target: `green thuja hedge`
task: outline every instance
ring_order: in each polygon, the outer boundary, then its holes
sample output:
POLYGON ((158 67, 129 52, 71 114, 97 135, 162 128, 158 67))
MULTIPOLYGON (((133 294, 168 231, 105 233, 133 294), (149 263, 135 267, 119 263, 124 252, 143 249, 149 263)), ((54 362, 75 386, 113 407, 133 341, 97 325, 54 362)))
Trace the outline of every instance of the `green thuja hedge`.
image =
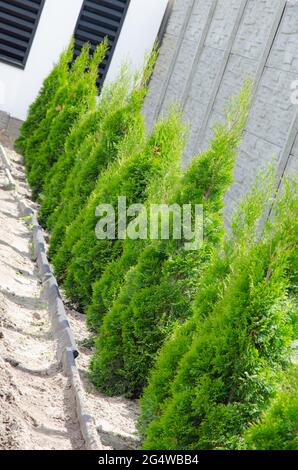
MULTIPOLYGON (((96 185, 98 176, 107 166, 117 158, 119 145, 132 127, 140 125, 142 105, 147 92, 147 84, 156 60, 157 52, 155 48, 147 61, 146 59, 141 78, 136 74, 135 79, 131 93, 126 97, 124 92, 128 85, 124 74, 120 74, 121 84, 116 83, 109 88, 100 107, 104 116, 98 133, 90 135, 83 143, 72 170, 69 174, 60 198, 60 203, 48 219, 48 228, 52 229, 49 253, 51 259, 62 245, 67 227, 74 221, 96 185)), ((57 273, 65 271, 69 258, 69 250, 65 247, 70 244, 68 238, 60 251, 57 273)))
POLYGON ((297 368, 295 368, 292 375, 291 373, 289 378, 287 377, 281 391, 273 401, 269 408, 262 416, 261 420, 249 429, 246 436, 246 448, 252 450, 298 450, 298 385, 297 368))
MULTIPOLYGON (((103 317, 108 308, 113 302, 118 295, 121 286, 124 282, 126 274, 129 270, 136 262, 140 254, 146 245, 148 241, 140 238, 135 240, 127 238, 121 242, 121 250, 118 257, 108 263, 101 276, 99 276, 92 287, 92 300, 89 304, 87 310, 87 321, 91 330, 98 332, 103 317)), ((172 194, 175 187, 179 184, 180 169, 175 164, 164 173, 162 173, 152 180, 146 192, 146 210, 149 210, 151 204, 159 204, 164 203, 169 200, 170 194, 172 194)))
MULTIPOLYGON (((75 244, 80 238, 81 229, 85 219, 86 209, 90 205, 92 197, 92 190, 90 195, 85 197, 84 202, 77 212, 74 212, 73 220, 69 219, 65 225, 64 220, 60 215, 54 227, 51 239, 50 252, 53 258, 52 260, 55 270, 56 276, 63 282, 68 272, 68 267, 71 262, 73 249, 75 244)), ((98 187, 98 193, 101 187, 108 187, 109 180, 114 179, 117 185, 117 178, 119 163, 134 154, 140 152, 144 145, 145 135, 144 123, 141 114, 135 116, 134 121, 127 127, 125 136, 119 140, 117 146, 113 146, 114 159, 110 163, 107 168, 102 171, 97 180, 93 181, 94 187, 94 192, 98 187), (115 178, 111 174, 115 174, 115 178)), ((60 213, 69 215, 68 206, 65 210, 60 213)), ((71 199, 69 208, 74 207, 71 199)), ((96 221, 93 227, 93 231, 95 234, 96 221)), ((107 152, 107 157, 111 154, 107 152)))
POLYGON ((68 73, 69 65, 72 61, 74 44, 74 40, 72 39, 68 48, 62 53, 59 61, 45 80, 41 89, 35 101, 31 104, 26 121, 22 125, 20 129, 20 134, 15 143, 16 150, 26 156, 26 149, 28 140, 33 134, 47 114, 52 100, 60 86, 63 85, 68 73))
MULTIPOLYGON (((146 241, 142 240, 134 240, 126 239, 123 243, 122 251, 120 256, 114 260, 110 261, 103 273, 94 283, 92 287, 92 299, 87 310, 87 324, 91 331, 97 334, 102 324, 103 318, 106 313, 111 307, 116 300, 122 287, 126 280, 126 276, 131 268, 136 264, 139 257, 146 245, 146 241)), ((155 194, 150 203, 159 204, 160 202, 155 194)))
MULTIPOLYGON (((96 330, 101 326, 103 316, 111 307, 118 296, 121 288, 125 281, 126 275, 130 268, 136 264, 139 256, 147 243, 138 241, 138 244, 134 241, 127 239, 124 244, 123 252, 120 258, 111 262, 107 267, 102 275, 95 283, 93 287, 93 297, 87 313, 88 324, 91 329, 96 330)), ((220 153, 220 149, 217 147, 213 160, 213 165, 209 159, 210 155, 208 152, 202 160, 195 163, 184 179, 183 186, 185 184, 188 190, 193 190, 193 194, 185 193, 183 197, 184 202, 190 200, 187 198, 197 196, 194 189, 198 178, 202 177, 204 172, 203 167, 210 164, 210 171, 216 171, 216 162, 221 166, 221 158, 215 159, 220 153)), ((220 172, 221 176, 226 172, 227 177, 231 178, 231 172, 227 171, 228 165, 232 163, 233 158, 226 161, 220 172)), ((216 231, 214 226, 214 235, 220 239, 222 231, 218 226, 216 231)), ((152 201, 146 201, 149 203, 161 203, 154 194, 152 201)), ((202 186, 198 185, 197 192, 201 190, 202 186)), ((220 211, 220 206, 214 212, 220 211)), ((220 128, 218 128, 215 132, 220 132, 220 128)), ((169 260, 169 264, 176 264, 169 260)), ((184 262, 185 268, 188 262, 184 262)), ((221 196, 219 199, 221 205, 221 196)), ((169 200, 162 202, 171 202, 169 200)), ((183 203, 181 199, 179 203, 183 203)), ((216 199, 214 198, 213 205, 216 199)))
POLYGON ((95 230, 98 219, 95 214, 96 207, 100 204, 110 204, 116 209, 116 225, 118 225, 117 209, 119 196, 124 196, 128 207, 132 204, 139 204, 144 202, 151 191, 150 186, 151 182, 156 186, 155 180, 162 181, 169 171, 176 173, 181 165, 181 155, 184 144, 183 134, 184 130, 179 113, 172 111, 168 118, 157 123, 152 134, 147 141, 145 147, 142 151, 122 160, 109 168, 106 174, 102 176, 87 205, 80 216, 80 225, 71 233, 76 235, 76 244, 72 238, 73 249, 71 253, 72 258, 67 270, 66 278, 63 285, 70 298, 80 303, 83 307, 87 307, 90 302, 92 291, 92 284, 102 273, 109 261, 120 254, 122 249, 122 240, 97 240, 95 230))
POLYGON ((94 134, 99 132, 99 128, 102 117, 101 113, 96 109, 92 109, 81 117, 80 121, 73 128, 66 140, 64 152, 56 163, 51 167, 46 176, 42 193, 40 197, 39 223, 50 231, 52 227, 48 220, 51 215, 57 208, 61 202, 64 187, 69 174, 72 170, 77 159, 84 153, 90 153, 94 144, 94 134), (81 135, 81 141, 77 149, 77 136, 81 135))
MULTIPOLYGON (((90 154, 101 138, 102 133, 102 129, 107 118, 120 108, 125 106, 129 92, 131 81, 130 73, 127 67, 123 66, 119 75, 116 81, 110 85, 106 85, 101 94, 100 100, 97 106, 85 114, 83 114, 78 122, 71 131, 65 142, 64 152, 48 173, 46 179, 41 200, 41 206, 39 214, 39 221, 50 230, 54 224, 57 213, 53 217, 50 224, 48 218, 57 208, 61 202, 65 203, 67 190, 64 190, 69 175, 74 168, 77 161, 81 164, 82 160, 88 159, 90 154)), ((78 173, 79 165, 74 170, 78 173)))
POLYGON ((81 53, 77 58, 72 67, 68 66, 67 71, 63 77, 59 86, 53 95, 48 107, 47 113, 36 129, 27 140, 25 153, 26 167, 27 173, 29 176, 33 165, 38 156, 40 147, 46 142, 52 123, 69 99, 69 86, 72 86, 71 83, 75 77, 76 80, 81 77, 89 63, 89 46, 86 44, 83 48, 81 53))
MULTIPOLYGON (((109 394, 123 393, 130 396, 139 396, 147 382, 148 374, 157 352, 175 321, 183 321, 189 316, 191 301, 195 295, 198 277, 204 265, 208 260, 213 247, 221 240, 223 233, 223 222, 221 213, 225 191, 231 185, 236 151, 241 138, 247 114, 250 95, 250 83, 247 82, 242 92, 227 108, 225 124, 215 126, 213 139, 208 150, 193 161, 188 170, 181 180, 178 188, 168 201, 179 205, 188 204, 204 204, 204 243, 200 250, 186 251, 184 245, 186 240, 156 241, 148 244, 138 258, 136 266, 130 271, 118 298, 105 317, 96 345, 96 352, 92 362, 92 375, 94 383, 109 394)), ((99 318, 103 313, 102 299, 108 289, 101 280, 94 287, 94 305, 88 312, 89 324, 92 316, 97 321, 95 306, 99 306, 99 318), (100 286, 102 293, 98 297, 100 286)), ((125 260, 120 260, 115 273, 119 274, 120 266, 127 265, 127 259, 135 260, 133 242, 124 253, 125 260)), ((114 279, 109 268, 108 276, 104 276, 104 281, 110 283, 114 279)))
POLYGON ((260 218, 267 207, 273 190, 273 177, 271 170, 268 175, 260 175, 249 195, 244 198, 240 205, 239 210, 235 213, 231 222, 231 234, 225 238, 218 248, 214 248, 211 254, 209 263, 206 264, 201 276, 198 280, 197 293, 190 318, 182 326, 176 325, 173 332, 162 348, 157 358, 155 366, 150 375, 149 383, 144 392, 141 402, 141 416, 139 422, 139 429, 142 435, 150 423, 159 417, 171 392, 171 386, 176 374, 179 363, 190 347, 196 328, 200 326, 200 320, 208 316, 222 293, 231 273, 233 264, 241 252, 249 251, 256 238, 260 218))
POLYGON ((89 55, 89 48, 85 47, 73 66, 67 86, 60 89, 57 94, 61 97, 61 101, 47 116, 41 126, 43 128, 48 127, 48 133, 47 137, 38 148, 29 174, 28 179, 34 196, 37 197, 42 189, 47 175, 54 163, 63 155, 64 149, 65 141, 72 127, 79 117, 96 104, 98 68, 100 63, 105 57, 107 49, 107 42, 105 41, 98 46, 90 60, 89 55))
MULTIPOLYGON (((187 326, 181 328, 188 336, 184 335, 184 341, 190 342, 185 353, 176 364, 171 383, 167 385, 168 396, 158 414, 144 430, 145 436, 144 449, 238 449, 244 447, 244 433, 250 424, 258 419, 277 389, 283 370, 290 366, 291 351, 290 347, 293 337, 293 317, 297 314, 295 304, 290 296, 290 283, 296 267, 293 263, 297 249, 297 221, 292 217, 297 210, 298 199, 297 190, 286 181, 283 193, 275 200, 271 220, 267 222, 261 236, 249 249, 245 246, 238 253, 229 269, 230 273, 220 284, 220 293, 207 317, 202 316, 200 302, 196 303, 193 316, 187 326), (195 333, 189 336, 193 328, 195 333)), ((159 362, 170 366, 173 356, 164 357, 170 352, 165 349, 161 354, 159 362)), ((146 402, 149 407, 154 398, 147 391, 146 402)), ((217 276, 213 281, 218 282, 217 276)))
MULTIPOLYGON (((101 173, 110 164, 117 159, 118 153, 118 146, 129 132, 134 126, 143 126, 140 112, 141 102, 136 105, 134 101, 122 107, 106 117, 102 124, 100 136, 92 135, 83 145, 80 151, 79 157, 69 175, 62 193, 61 199, 61 203, 49 218, 49 225, 53 227, 50 243, 50 257, 53 257, 60 249, 60 265, 64 264, 63 272, 66 267, 69 260, 68 251, 64 249, 70 243, 65 236, 67 228, 76 218, 88 199, 97 184, 97 180, 101 173), (65 252, 66 257, 63 262, 61 252, 65 252)), ((142 143, 142 138, 139 138, 139 142, 142 143)))

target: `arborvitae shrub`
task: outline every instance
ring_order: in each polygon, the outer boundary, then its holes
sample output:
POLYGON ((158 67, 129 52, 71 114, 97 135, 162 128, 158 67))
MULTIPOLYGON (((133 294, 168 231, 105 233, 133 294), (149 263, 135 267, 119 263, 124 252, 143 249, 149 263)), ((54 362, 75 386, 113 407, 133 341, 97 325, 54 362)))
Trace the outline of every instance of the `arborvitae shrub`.
MULTIPOLYGON (((98 71, 99 63, 104 59, 107 49, 107 43, 103 42, 97 48, 91 60, 89 58, 89 50, 87 47, 76 60, 70 77, 70 81, 64 91, 66 95, 63 99, 63 104, 56 107, 53 111, 55 117, 49 122, 48 135, 47 139, 40 145, 28 177, 29 182, 34 196, 38 195, 42 189, 47 175, 54 163, 62 156, 66 139, 72 127, 79 117, 89 109, 95 106, 97 91, 96 81, 98 76, 98 71)), ((48 121, 49 112, 45 121, 48 121)))
MULTIPOLYGON (((206 152, 193 161, 180 183, 179 188, 169 202, 178 204, 181 208, 183 204, 204 204, 204 245, 200 250, 186 251, 184 247, 185 240, 150 242, 140 255, 136 265, 129 273, 119 296, 115 303, 104 319, 100 334, 96 342, 96 352, 92 362, 92 375, 94 383, 107 393, 112 394, 124 393, 130 396, 139 396, 147 382, 148 373, 153 363, 156 354, 175 321, 186 319, 190 313, 190 305, 196 291, 197 279, 204 264, 209 258, 212 247, 220 241, 223 233, 221 212, 224 193, 231 183, 236 153, 246 119, 249 100, 249 82, 242 92, 232 103, 226 113, 227 120, 225 124, 214 127, 214 138, 206 152)), ((96 322, 96 314, 94 308, 89 310, 89 324, 92 315, 96 322)), ((94 285, 94 294, 98 294, 98 286, 94 285)), ((134 250, 134 245, 130 243, 129 250, 134 250)), ((123 255, 128 259, 129 255, 126 250, 123 255)), ((98 316, 102 316, 102 304, 98 316)), ((106 288, 100 283, 104 293, 106 288)), ((95 304, 101 303, 95 298, 95 304)), ((135 260, 132 252, 130 257, 135 260)), ((106 281, 110 282, 110 277, 106 281)))
MULTIPOLYGON (((89 303, 87 311, 87 321, 90 329, 97 332, 102 322, 102 318, 107 309, 107 305, 112 305, 120 290, 120 286, 124 283, 125 276, 131 267, 135 264, 147 241, 142 239, 132 240, 127 238, 116 245, 120 248, 119 255, 115 259, 109 262, 103 271, 103 275, 99 276, 92 287, 92 301, 89 303)), ((168 201, 170 195, 179 182, 180 170, 176 165, 172 165, 167 172, 165 166, 165 174, 162 173, 152 180, 146 191, 146 199, 145 204, 148 210, 151 204, 160 204, 168 201)))
POLYGON ((100 276, 110 260, 122 253, 122 240, 96 240, 95 228, 98 221, 95 214, 96 207, 100 204, 110 204, 116 209, 116 227, 118 223, 117 214, 118 196, 126 196, 127 207, 135 203, 144 203, 150 191, 150 183, 154 184, 157 179, 161 182, 169 171, 176 173, 181 164, 181 155, 184 143, 183 134, 184 128, 179 114, 173 111, 166 120, 160 122, 156 125, 143 150, 139 153, 132 155, 109 168, 108 173, 101 178, 97 187, 92 195, 88 204, 83 210, 84 223, 80 223, 76 236, 77 243, 73 246, 71 262, 68 267, 64 287, 71 299, 80 302, 84 307, 89 305, 92 294, 92 283, 100 276))
MULTIPOLYGON (((38 220, 50 230, 54 222, 47 224, 49 216, 56 210, 62 199, 64 203, 66 196, 66 190, 64 190, 69 175, 73 169, 78 159, 81 163, 82 159, 88 158, 97 143, 101 137, 103 124, 112 113, 125 105, 129 90, 131 80, 128 68, 124 66, 115 82, 105 87, 101 94, 100 100, 97 106, 85 114, 83 114, 77 124, 74 126, 66 140, 63 154, 50 170, 47 175, 41 201, 42 201, 38 220)), ((76 167, 76 175, 78 171, 78 167, 76 167)))
MULTIPOLYGON (((39 222, 45 227, 50 230, 52 226, 47 224, 48 219, 58 206, 61 200, 62 193, 69 174, 74 166, 76 159, 82 148, 84 148, 91 139, 98 128, 102 117, 100 113, 97 112, 97 109, 93 109, 84 114, 76 126, 75 125, 66 140, 64 152, 56 163, 50 169, 45 179, 43 191, 40 197, 41 204, 39 212, 39 222), (77 149, 76 135, 81 135, 81 143, 77 149)), ((92 144, 88 147, 88 151, 92 151, 93 139, 92 140, 92 144)))
POLYGON ((267 410, 263 415, 260 421, 251 427, 246 434, 246 448, 253 450, 298 450, 298 386, 297 369, 296 367, 291 375, 285 379, 285 383, 280 391, 267 410))
POLYGON ((36 129, 27 140, 25 153, 26 157, 26 167, 27 173, 29 176, 33 165, 38 157, 40 147, 45 143, 49 135, 49 131, 51 128, 52 123, 68 101, 69 99, 69 86, 72 87, 71 82, 80 78, 89 62, 89 46, 85 45, 80 54, 72 66, 68 68, 67 73, 63 76, 63 80, 50 101, 47 112, 44 118, 36 129))
POLYGON ((249 424, 257 420, 278 387, 282 370, 290 366, 290 347, 293 336, 293 316, 295 312, 295 305, 289 296, 289 281, 292 271, 297 268, 292 265, 293 254, 297 249, 297 222, 293 218, 298 202, 297 192, 287 183, 283 195, 279 195, 275 202, 272 220, 267 223, 261 238, 257 240, 248 251, 246 247, 240 252, 230 268, 230 274, 222 284, 221 293, 211 312, 204 320, 194 309, 193 326, 198 322, 190 347, 177 365, 173 379, 168 389, 169 395, 159 416, 151 422, 145 431, 144 449, 233 449, 242 448, 244 444, 244 434, 249 424))
MULTIPOLYGON (((122 286, 125 282, 127 273, 136 263, 147 242, 140 240, 132 240, 128 239, 123 242, 123 248, 120 257, 110 262, 105 269, 101 277, 97 279, 92 287, 92 300, 87 310, 87 322, 91 331, 98 333, 99 329, 102 324, 103 318, 106 313, 111 307, 118 296, 122 286)), ((155 196, 152 202, 156 204, 160 203, 155 196)))
MULTIPOLYGON (((92 199, 92 188, 90 188, 91 195, 85 194, 83 199, 78 199, 77 204, 78 209, 75 212, 75 201, 70 199, 66 202, 64 210, 62 210, 54 227, 51 239, 50 254, 53 258, 53 263, 56 275, 61 281, 65 280, 72 257, 72 249, 80 237, 81 226, 84 222, 87 207, 92 199), (74 210, 72 220, 69 215, 74 210)), ((117 185, 117 177, 119 162, 128 158, 136 152, 140 152, 144 145, 145 133, 143 117, 139 114, 134 116, 134 120, 130 124, 125 130, 126 134, 121 138, 116 146, 113 145, 113 158, 109 165, 106 161, 107 168, 103 168, 101 173, 96 180, 92 180, 94 191, 98 188, 98 193, 100 190, 100 186, 106 187, 113 174, 115 173, 114 181, 117 185)), ((112 154, 108 152, 109 146, 107 146, 104 154, 108 158, 112 154)), ((93 229, 95 234, 96 222, 93 229)), ((115 143, 114 138, 111 142, 115 143)), ((55 216, 55 212, 51 215, 55 216)))
POLYGON ((200 320, 206 318, 212 311, 222 293, 230 275, 234 261, 238 258, 240 252, 249 251, 256 238, 260 218, 268 205, 273 186, 272 170, 268 174, 260 175, 251 191, 242 201, 231 222, 231 233, 224 240, 223 244, 214 249, 198 283, 197 293, 190 318, 182 325, 176 325, 172 334, 163 346, 157 358, 155 366, 151 372, 149 383, 144 392, 141 402, 141 414, 139 422, 139 430, 142 435, 150 423, 159 417, 162 412, 166 402, 171 394, 171 386, 176 374, 179 363, 191 346, 192 339, 200 325, 200 320))
MULTIPOLYGON (((101 105, 104 118, 101 124, 99 134, 90 135, 82 145, 74 166, 68 177, 61 195, 61 201, 48 220, 48 228, 53 229, 50 244, 49 254, 52 258, 60 248, 57 273, 64 272, 69 260, 69 251, 67 247, 69 239, 62 245, 67 227, 74 221, 95 187, 98 177, 107 166, 117 158, 119 145, 125 137, 131 128, 140 124, 143 101, 147 91, 147 81, 151 74, 156 58, 156 50, 154 49, 149 58, 145 62, 141 77, 137 72, 131 92, 126 100, 123 92, 128 87, 126 73, 120 75, 121 84, 116 83, 107 90, 106 97, 101 105)), ((142 137, 139 142, 142 144, 142 137)))
POLYGON ((18 152, 22 153, 26 158, 26 148, 28 140, 39 126, 41 122, 45 117, 49 108, 50 104, 58 89, 64 82, 66 76, 67 76, 69 65, 72 59, 73 55, 74 40, 72 39, 68 48, 61 55, 59 61, 45 80, 41 89, 35 101, 31 105, 26 120, 22 125, 20 129, 20 134, 18 138, 15 142, 15 146, 18 152))
MULTIPOLYGON (((101 134, 98 142, 96 134, 92 136, 84 144, 77 160, 67 180, 61 199, 61 203, 49 218, 49 222, 53 228, 49 253, 52 258, 60 249, 60 259, 59 264, 64 272, 69 260, 68 250, 64 249, 69 245, 69 241, 65 237, 68 226, 73 223, 96 186, 98 178, 108 165, 113 163, 117 158, 119 145, 131 129, 136 126, 143 128, 141 115, 139 109, 135 109, 134 105, 129 103, 126 107, 120 108, 105 119, 101 130, 101 134), (63 251, 65 254, 65 260, 62 255, 63 251)), ((141 136, 138 142, 142 142, 141 136)))

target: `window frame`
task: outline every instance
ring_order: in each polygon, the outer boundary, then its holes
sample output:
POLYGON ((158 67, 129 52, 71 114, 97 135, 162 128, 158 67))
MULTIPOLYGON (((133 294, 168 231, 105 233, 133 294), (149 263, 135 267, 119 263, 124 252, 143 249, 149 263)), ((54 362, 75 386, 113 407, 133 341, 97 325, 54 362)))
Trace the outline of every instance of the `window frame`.
POLYGON ((38 12, 36 16, 36 17, 33 29, 29 39, 26 51, 25 51, 22 63, 16 59, 10 58, 0 53, 0 63, 3 63, 14 67, 23 70, 25 70, 30 53, 39 23, 43 10, 45 4, 45 0, 41 0, 41 1, 38 12))
MULTIPOLYGON (((123 26, 125 20, 127 16, 128 10, 130 6, 131 0, 126 0, 126 4, 122 3, 124 8, 120 22, 114 39, 113 44, 109 49, 109 55, 105 57, 106 63, 103 72, 99 78, 97 84, 98 85, 99 93, 102 88, 104 83, 115 51, 123 26)), ((75 26, 74 33, 74 38, 76 43, 76 32, 79 27, 81 19, 84 14, 84 10, 86 5, 87 0, 83 0, 83 1, 79 16, 75 26)), ((102 41, 100 40, 97 44, 98 44, 102 41)))

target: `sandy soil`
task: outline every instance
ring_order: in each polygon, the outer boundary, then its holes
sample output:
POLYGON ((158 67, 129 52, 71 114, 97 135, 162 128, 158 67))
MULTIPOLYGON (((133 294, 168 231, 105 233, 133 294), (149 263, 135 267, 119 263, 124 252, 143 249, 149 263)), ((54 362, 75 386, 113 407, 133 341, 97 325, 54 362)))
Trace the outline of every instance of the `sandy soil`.
MULTIPOLYGON (((56 360, 56 343, 52 336, 45 304, 42 295, 42 286, 35 264, 31 259, 31 235, 30 220, 20 218, 13 192, 8 189, 4 170, 0 167, 0 449, 85 449, 83 443, 75 414, 75 407, 72 401, 68 382, 56 360)), ((67 306, 70 322, 79 347, 80 353, 77 363, 84 388, 89 409, 94 417, 106 449, 135 448, 134 438, 136 431, 135 425, 138 414, 138 403, 121 397, 111 398, 102 395, 90 382, 88 375, 88 366, 92 350, 84 345, 89 336, 84 316, 67 306)), ((18 183, 18 191, 30 198, 21 158, 14 152, 7 149, 13 168, 13 175, 18 183)), ((5 147, 10 145, 9 139, 0 132, 0 140, 5 147)))
POLYGON ((108 397, 100 393, 96 387, 89 381, 88 368, 92 353, 92 349, 86 345, 90 340, 90 335, 86 325, 85 315, 79 313, 66 304, 66 308, 69 320, 74 336, 79 347, 80 354, 76 361, 85 392, 89 409, 96 422, 103 444, 106 449, 110 449, 114 448, 116 450, 137 448, 138 442, 134 442, 137 436, 136 423, 139 413, 139 408, 138 401, 125 399, 124 397, 108 397), (120 442, 110 442, 108 433, 120 437, 120 442), (121 436, 125 438, 121 443, 121 436))
POLYGON ((30 247, 31 233, 28 221, 20 219, 13 193, 4 189, 7 182, 2 168, 0 168, 0 352, 1 359, 0 392, 0 449, 20 448, 25 449, 83 449, 83 443, 74 411, 74 405, 70 398, 70 387, 55 359, 56 345, 50 330, 47 313, 42 297, 41 283, 30 256, 30 247))

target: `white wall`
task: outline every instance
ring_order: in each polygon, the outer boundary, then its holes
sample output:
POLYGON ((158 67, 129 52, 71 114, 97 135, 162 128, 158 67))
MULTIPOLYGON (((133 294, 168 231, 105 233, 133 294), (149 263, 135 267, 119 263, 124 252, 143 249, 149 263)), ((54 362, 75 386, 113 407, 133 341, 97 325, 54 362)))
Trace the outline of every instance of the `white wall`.
MULTIPOLYGON (((75 28, 83 0, 46 0, 25 69, 23 70, 0 62, 0 110, 4 111, 16 118, 25 119, 29 105, 35 99, 44 79, 48 74, 62 51, 66 47, 75 28)), ((114 54, 107 76, 107 80, 112 80, 116 77, 119 67, 124 60, 129 60, 135 68, 141 67, 145 52, 150 50, 157 36, 167 4, 167 0, 131 0, 127 14, 114 54)))
POLYGON ((138 68, 142 66, 144 60, 144 56, 146 52, 150 51, 157 37, 166 8, 168 0, 131 0, 125 21, 122 28, 109 70, 107 74, 106 80, 113 80, 116 76, 120 66, 124 60, 129 60, 134 68, 138 68))
POLYGON ((28 108, 30 104, 35 98, 42 84, 43 80, 48 74, 62 51, 67 45, 74 30, 83 1, 84 0, 46 0, 35 36, 26 65, 25 70, 20 69, 0 62, 0 110, 5 111, 13 117, 21 119, 25 119, 28 108))

